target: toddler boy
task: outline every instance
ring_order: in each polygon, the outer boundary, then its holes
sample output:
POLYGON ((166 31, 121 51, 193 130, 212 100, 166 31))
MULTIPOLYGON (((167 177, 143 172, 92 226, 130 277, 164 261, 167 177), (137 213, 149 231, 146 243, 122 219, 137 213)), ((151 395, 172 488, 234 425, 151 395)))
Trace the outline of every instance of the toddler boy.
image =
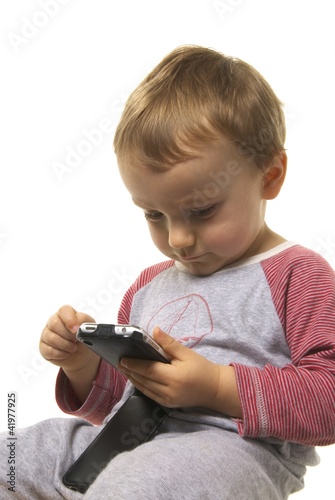
MULTIPOLYGON (((286 175, 285 126, 281 103, 260 73, 244 62, 198 46, 184 46, 167 55, 130 96, 117 129, 114 143, 120 174, 134 202, 144 212, 154 244, 168 259, 145 269, 123 297, 117 322, 136 324, 147 330, 171 357, 171 365, 125 358, 117 371, 74 338, 80 323, 94 319, 65 305, 49 319, 41 337, 40 352, 48 360, 61 367, 56 386, 57 401, 63 411, 80 419, 52 419, 20 431, 21 477, 17 487, 18 498, 153 499, 284 499, 302 488, 306 466, 318 464, 314 447, 335 443, 335 274, 321 256, 273 232, 265 223, 266 202, 278 196, 286 175), (62 483, 62 475, 98 433, 105 418, 119 408, 135 387, 157 402, 172 409, 169 417, 152 440, 112 459, 84 495, 68 490, 62 483)), ((1 495, 7 491, 5 483, 0 486, 1 495)))

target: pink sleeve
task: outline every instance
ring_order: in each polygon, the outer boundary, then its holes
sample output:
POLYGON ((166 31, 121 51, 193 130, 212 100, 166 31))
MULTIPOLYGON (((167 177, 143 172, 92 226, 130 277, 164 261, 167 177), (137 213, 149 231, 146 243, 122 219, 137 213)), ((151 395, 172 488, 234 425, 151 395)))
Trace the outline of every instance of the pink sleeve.
POLYGON ((279 439, 314 446, 328 445, 335 443, 335 273, 321 257, 298 246, 294 259, 287 260, 283 257, 263 262, 263 268, 271 290, 273 300, 290 348, 292 363, 282 368, 267 365, 262 368, 255 368, 234 364, 243 412, 243 419, 237 421, 240 435, 247 437, 275 437, 279 439))
POLYGON ((102 423, 104 419, 111 411, 113 407, 121 398, 127 380, 114 368, 102 359, 96 379, 93 383, 92 388, 85 402, 81 404, 73 391, 68 379, 61 368, 57 377, 56 388, 56 400, 61 410, 70 415, 83 418, 94 424, 98 425, 102 423))

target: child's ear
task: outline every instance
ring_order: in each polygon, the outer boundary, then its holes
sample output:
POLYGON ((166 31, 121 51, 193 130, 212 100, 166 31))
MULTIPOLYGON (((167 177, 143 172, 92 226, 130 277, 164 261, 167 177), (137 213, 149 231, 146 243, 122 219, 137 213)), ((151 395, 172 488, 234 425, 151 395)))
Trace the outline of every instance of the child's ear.
POLYGON ((271 164, 266 170, 264 174, 263 181, 263 198, 266 200, 270 200, 275 198, 279 193, 281 189, 285 179, 287 166, 287 156, 285 152, 283 152, 275 158, 271 164))

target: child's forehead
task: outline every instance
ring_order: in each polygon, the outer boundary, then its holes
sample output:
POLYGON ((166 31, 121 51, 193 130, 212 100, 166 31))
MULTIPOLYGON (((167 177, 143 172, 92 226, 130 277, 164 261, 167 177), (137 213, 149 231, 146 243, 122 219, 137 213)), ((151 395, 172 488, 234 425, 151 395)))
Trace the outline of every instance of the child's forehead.
POLYGON ((199 174, 203 173, 205 174, 219 164, 224 167, 228 161, 233 160, 240 162, 244 161, 243 155, 240 150, 236 142, 223 136, 218 139, 209 143, 197 143, 190 145, 185 143, 180 145, 185 153, 185 157, 172 163, 161 163, 153 162, 143 163, 141 151, 137 152, 135 151, 118 161, 121 170, 126 170, 135 175, 140 171, 142 176, 151 171, 159 173, 178 168, 191 169, 199 174))
POLYGON ((245 169, 250 167, 247 163, 245 157, 239 153, 235 144, 228 140, 223 140, 196 151, 192 158, 161 170, 139 165, 132 161, 132 165, 119 163, 121 176, 135 203, 143 207, 149 206, 148 201, 156 198, 155 191, 159 191, 160 195, 164 195, 164 199, 169 200, 179 199, 180 203, 187 203, 194 198, 194 193, 204 191, 214 193, 228 190, 245 169))

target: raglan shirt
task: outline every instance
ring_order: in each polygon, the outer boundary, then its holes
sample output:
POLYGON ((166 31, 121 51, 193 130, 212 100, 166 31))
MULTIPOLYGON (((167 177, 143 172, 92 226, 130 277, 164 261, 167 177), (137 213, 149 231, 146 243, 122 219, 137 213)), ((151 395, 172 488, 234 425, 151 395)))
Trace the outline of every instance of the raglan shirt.
MULTIPOLYGON (((292 242, 286 242, 265 253, 235 263, 207 276, 193 276, 180 263, 170 260, 154 265, 143 271, 124 296, 118 314, 118 323, 139 325, 150 333, 156 325, 188 347, 217 364, 234 366, 243 414, 243 419, 237 419, 203 408, 179 408, 172 411, 171 418, 212 425, 237 432, 243 437, 260 439, 275 443, 297 443, 289 448, 292 457, 295 450, 305 463, 312 462, 310 447, 335 443, 335 272, 319 254, 292 242)), ((77 400, 63 371, 59 372, 56 387, 57 402, 64 412, 84 418, 98 425, 122 404, 134 389, 129 382, 125 389, 125 379, 118 371, 102 360, 99 371, 90 394, 82 406, 77 400)))

